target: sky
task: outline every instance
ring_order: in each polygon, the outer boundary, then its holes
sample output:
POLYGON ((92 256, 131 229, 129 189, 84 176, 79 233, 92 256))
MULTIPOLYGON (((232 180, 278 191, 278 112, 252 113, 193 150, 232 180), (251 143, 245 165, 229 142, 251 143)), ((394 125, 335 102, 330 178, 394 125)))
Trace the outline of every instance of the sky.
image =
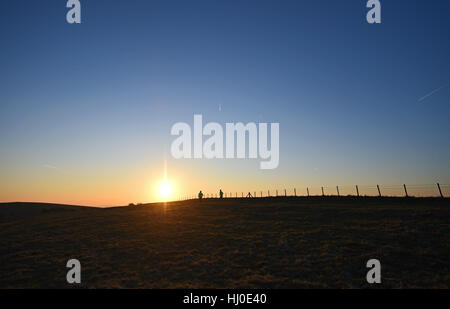
POLYGON ((325 188, 383 185, 450 184, 450 57, 450 2, 446 0, 382 0, 382 24, 367 24, 365 0, 336 1, 332 0, 284 1, 265 0, 167 1, 133 0, 125 1, 81 0, 81 24, 67 24, 65 0, 4 0, 0 5, 0 202, 29 201, 105 206, 159 201, 158 188, 166 175, 173 188, 173 198, 192 196, 200 190, 206 193, 257 191, 297 189, 299 195, 308 187, 325 188), (174 159, 169 150, 174 137, 170 135, 171 126, 179 121, 193 124, 193 114, 202 114, 204 122, 280 123, 280 160, 277 170, 259 170, 259 159, 212 160, 174 159))

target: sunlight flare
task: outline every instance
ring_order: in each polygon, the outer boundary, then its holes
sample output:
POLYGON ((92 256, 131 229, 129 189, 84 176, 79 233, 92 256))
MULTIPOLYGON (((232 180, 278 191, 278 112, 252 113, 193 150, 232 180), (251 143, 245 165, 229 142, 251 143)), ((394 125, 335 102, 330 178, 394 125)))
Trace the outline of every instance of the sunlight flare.
POLYGON ((173 191, 173 188, 171 184, 167 182, 163 182, 159 187, 159 192, 161 197, 165 200, 167 200, 171 195, 173 191))

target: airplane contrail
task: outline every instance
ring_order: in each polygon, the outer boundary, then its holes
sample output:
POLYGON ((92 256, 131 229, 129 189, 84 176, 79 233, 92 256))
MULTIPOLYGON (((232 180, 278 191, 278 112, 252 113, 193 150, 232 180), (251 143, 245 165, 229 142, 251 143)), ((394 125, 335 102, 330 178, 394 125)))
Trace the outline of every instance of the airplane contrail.
POLYGON ((431 96, 435 93, 450 85, 450 82, 448 82, 448 83, 434 90, 422 97, 418 99, 418 102, 420 102, 431 96))

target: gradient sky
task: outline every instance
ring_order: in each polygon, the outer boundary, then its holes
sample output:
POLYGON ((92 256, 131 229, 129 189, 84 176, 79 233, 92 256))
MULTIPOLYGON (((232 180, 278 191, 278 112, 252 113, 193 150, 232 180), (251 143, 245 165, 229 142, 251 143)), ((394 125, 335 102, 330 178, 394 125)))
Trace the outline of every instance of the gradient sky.
POLYGON ((220 186, 225 192, 235 192, 313 186, 360 185, 382 184, 386 185, 450 183, 450 0, 398 0, 382 1, 382 25, 369 25, 366 19, 366 0, 337 1, 333 0, 283 1, 218 0, 214 1, 82 0, 82 25, 71 25, 66 22, 66 0, 4 0, 0 6, 0 201, 34 201, 92 205, 120 205, 132 202, 149 202, 158 200, 157 188, 164 176, 164 163, 166 159, 168 180, 174 184, 177 196, 191 195, 201 189, 205 192, 216 192, 220 186), (204 122, 280 122, 280 164, 277 170, 259 170, 259 160, 173 160, 170 154, 170 127, 177 122, 192 122, 195 113, 203 114, 204 122))

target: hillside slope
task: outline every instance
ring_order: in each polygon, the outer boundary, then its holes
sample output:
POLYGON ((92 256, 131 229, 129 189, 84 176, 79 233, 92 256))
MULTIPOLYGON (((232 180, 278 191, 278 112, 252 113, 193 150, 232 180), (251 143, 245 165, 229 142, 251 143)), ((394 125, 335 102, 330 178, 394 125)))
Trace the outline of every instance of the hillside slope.
MULTIPOLYGON (((94 208, 47 206, 54 209, 35 213, 39 205, 28 206, 33 215, 23 215, 26 210, 22 207, 22 218, 0 222, 0 287, 70 288, 66 281, 66 262, 73 258, 80 260, 82 268, 82 282, 79 287, 100 288, 282 288, 327 287, 350 288, 370 287, 365 281, 367 260, 374 258, 381 260, 383 287, 450 287, 450 202, 442 199, 348 198, 286 198, 207 200, 100 209, 94 208)), ((11 209, 1 205, 0 215, 11 209)))

